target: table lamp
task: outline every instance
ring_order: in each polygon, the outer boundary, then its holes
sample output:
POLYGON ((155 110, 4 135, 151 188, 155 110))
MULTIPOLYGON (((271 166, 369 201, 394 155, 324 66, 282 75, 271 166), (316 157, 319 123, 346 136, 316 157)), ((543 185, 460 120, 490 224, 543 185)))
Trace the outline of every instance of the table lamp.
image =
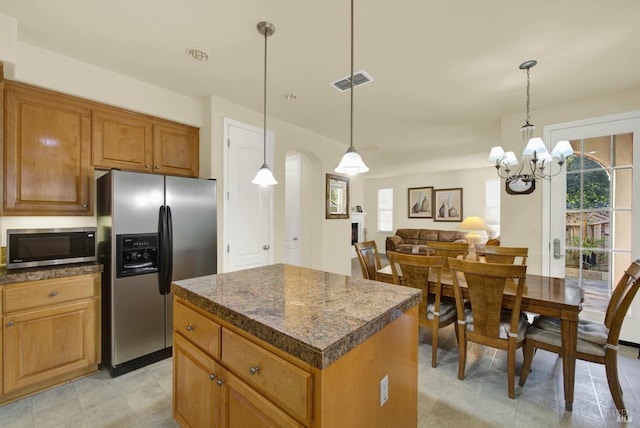
POLYGON ((470 230, 466 237, 468 241, 468 251, 467 260, 473 261, 477 260, 475 249, 476 245, 480 240, 480 235, 476 232, 479 230, 488 230, 489 228, 483 219, 477 216, 469 216, 464 219, 464 221, 456 228, 464 230, 470 230))

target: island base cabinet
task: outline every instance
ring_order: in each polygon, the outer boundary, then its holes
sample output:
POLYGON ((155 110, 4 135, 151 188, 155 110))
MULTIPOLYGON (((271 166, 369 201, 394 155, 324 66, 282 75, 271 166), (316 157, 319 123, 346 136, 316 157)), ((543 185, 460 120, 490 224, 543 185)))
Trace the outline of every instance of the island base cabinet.
POLYGON ((221 371, 216 362, 177 333, 173 334, 173 414, 175 419, 183 428, 214 427, 220 427, 220 388, 217 384, 221 371))
POLYGON ((214 428, 220 427, 235 428, 302 427, 298 423, 244 383, 230 372, 222 368, 209 356, 179 334, 174 333, 173 344, 173 363, 174 371, 173 384, 174 388, 173 413, 175 420, 184 428, 197 428, 201 427, 214 428))

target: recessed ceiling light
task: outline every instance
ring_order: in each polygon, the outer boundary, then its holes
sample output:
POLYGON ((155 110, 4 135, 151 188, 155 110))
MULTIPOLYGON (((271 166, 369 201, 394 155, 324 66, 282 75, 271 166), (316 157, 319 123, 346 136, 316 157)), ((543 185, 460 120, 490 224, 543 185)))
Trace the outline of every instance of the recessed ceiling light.
POLYGON ((291 93, 284 93, 283 95, 282 93, 282 98, 288 101, 292 101, 296 99, 297 98, 295 94, 291 93))
POLYGON ((195 60, 200 61, 206 61, 210 58, 209 57, 208 53, 203 50, 196 48, 189 48, 184 52, 190 57, 195 60))

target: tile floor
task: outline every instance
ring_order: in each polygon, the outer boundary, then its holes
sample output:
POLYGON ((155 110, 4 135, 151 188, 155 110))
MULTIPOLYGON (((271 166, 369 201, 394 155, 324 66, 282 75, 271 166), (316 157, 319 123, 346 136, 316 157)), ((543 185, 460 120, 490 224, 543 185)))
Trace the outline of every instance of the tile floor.
MULTIPOLYGON (((532 371, 524 387, 518 387, 516 378, 516 399, 510 400, 507 395, 505 353, 473 344, 469 346, 465 381, 457 380, 457 348, 452 325, 441 330, 437 369, 431 367, 431 331, 425 328, 420 330, 419 371, 418 427, 600 427, 621 427, 608 389, 604 366, 580 361, 576 365, 575 399, 572 413, 564 410, 562 375, 562 361, 554 354, 540 350, 534 359, 532 371)), ((171 416, 172 367, 168 359, 113 379, 104 371, 19 401, 0 407, 0 427, 14 428, 79 427, 177 427, 171 416)), ((631 421, 627 426, 640 426, 640 362, 637 349, 623 346, 619 358, 619 370, 625 401, 631 421)), ((522 355, 518 352, 517 371, 522 365, 522 355)), ((362 275, 356 261, 355 275, 362 275)))

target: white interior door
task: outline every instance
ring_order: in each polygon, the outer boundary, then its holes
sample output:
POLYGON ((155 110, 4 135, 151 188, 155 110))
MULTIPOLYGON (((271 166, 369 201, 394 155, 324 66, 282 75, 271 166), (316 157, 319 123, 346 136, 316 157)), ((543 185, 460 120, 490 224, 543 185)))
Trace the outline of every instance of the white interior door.
MULTIPOLYGON (((224 197, 224 250, 223 263, 227 272, 267 265, 273 263, 273 186, 263 187, 250 183, 263 163, 263 129, 255 127, 225 118, 225 137, 226 143, 224 197)), ((273 166, 273 133, 267 131, 267 162, 273 166)))
POLYGON ((286 157, 286 190, 285 203, 286 207, 285 216, 285 263, 296 265, 300 265, 300 250, 301 246, 300 235, 300 197, 301 179, 300 175, 301 171, 301 156, 299 154, 286 157))
MULTIPOLYGON (((551 147, 559 140, 568 140, 577 143, 581 141, 585 157, 596 159, 601 155, 590 149, 586 144, 588 140, 602 138, 607 140, 609 136, 632 135, 632 172, 627 168, 623 171, 616 170, 615 165, 621 155, 614 150, 616 146, 612 144, 612 151, 605 156, 616 160, 609 163, 613 164, 607 172, 611 183, 611 200, 617 203, 601 213, 611 217, 607 239, 607 247, 600 253, 607 259, 610 267, 608 280, 610 284, 615 285, 630 262, 640 257, 640 111, 561 124, 545 127, 545 139, 551 147), (633 176, 627 180, 632 187, 629 197, 623 197, 616 185, 618 173, 633 176)), ((571 244, 574 250, 567 253, 565 247, 566 243, 567 219, 566 210, 567 204, 566 169, 561 174, 553 178, 551 182, 544 185, 543 244, 543 273, 556 277, 565 277, 570 256, 578 255, 578 262, 582 261, 580 268, 579 281, 583 286, 590 280, 583 275, 585 243, 571 244), (576 246, 581 248, 581 252, 575 250, 576 246)), ((629 311, 622 328, 621 340, 640 343, 640 299, 636 299, 629 311)), ((589 319, 603 320, 604 313, 588 303, 580 316, 589 319)), ((583 213, 580 221, 584 230, 587 222, 583 213)), ((584 183, 588 181, 589 173, 584 173, 582 179, 584 183)), ((600 214, 596 208, 590 214, 600 214)))

